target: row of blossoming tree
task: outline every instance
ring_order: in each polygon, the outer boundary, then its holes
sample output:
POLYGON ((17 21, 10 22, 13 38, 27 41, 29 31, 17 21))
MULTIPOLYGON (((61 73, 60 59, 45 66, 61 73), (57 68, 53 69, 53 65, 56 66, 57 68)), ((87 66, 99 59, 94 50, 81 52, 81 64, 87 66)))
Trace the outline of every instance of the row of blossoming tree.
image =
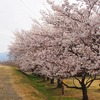
POLYGON ((25 71, 31 69, 33 73, 48 77, 51 79, 57 78, 55 79, 61 79, 59 80, 63 83, 62 84, 69 88, 73 88, 80 89, 82 90, 83 98, 83 100, 88 100, 87 90, 94 80, 96 80, 98 75, 100 75, 100 0, 76 0, 76 2, 75 3, 71 3, 67 0, 63 0, 59 5, 52 1, 47 0, 47 3, 50 5, 51 9, 46 11, 41 11, 42 16, 42 20, 41 23, 37 21, 34 21, 31 30, 27 31, 24 30, 20 32, 15 32, 15 41, 11 44, 9 53, 11 58, 15 63, 19 65, 20 70, 25 71), (68 78, 69 77, 73 77, 73 86, 70 86, 62 81, 64 78, 68 78), (75 79, 79 82, 79 86, 76 85, 74 81, 75 79))

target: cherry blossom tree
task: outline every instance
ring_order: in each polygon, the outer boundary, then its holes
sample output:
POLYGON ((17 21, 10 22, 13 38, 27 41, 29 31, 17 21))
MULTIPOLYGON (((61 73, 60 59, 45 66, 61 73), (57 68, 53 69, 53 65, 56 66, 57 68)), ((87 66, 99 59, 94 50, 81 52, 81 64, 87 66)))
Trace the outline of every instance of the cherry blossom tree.
MULTIPOLYGON (((97 79, 96 76, 99 75, 100 75, 100 0, 78 0, 74 3, 70 4, 71 3, 67 0, 63 0, 62 4, 58 5, 54 4, 56 3, 48 0, 48 2, 51 6, 52 10, 52 12, 46 13, 47 12, 42 12, 43 17, 45 20, 45 22, 51 25, 57 29, 60 30, 62 30, 55 35, 58 35, 59 33, 59 39, 57 39, 57 43, 59 43, 59 46, 57 44, 53 47, 56 49, 56 53, 53 54, 52 57, 56 54, 54 61, 56 64, 60 65, 60 69, 56 74, 61 77, 67 77, 74 76, 75 79, 79 82, 80 86, 81 87, 76 86, 74 82, 73 80, 73 82, 74 86, 69 86, 66 84, 62 82, 65 85, 70 88, 82 89, 83 96, 83 100, 88 100, 87 92, 87 88, 91 85, 93 81, 97 79), (81 76, 82 79, 78 78, 78 76, 81 76), (88 79, 85 77, 89 76, 89 78, 88 79), (58 50, 56 47, 58 46, 58 50)), ((53 60, 51 57, 50 58, 53 60)))
POLYGON ((53 79, 53 78, 62 79, 70 77, 73 77, 73 86, 69 86, 65 83, 62 80, 62 82, 66 87, 71 88, 81 89, 83 94, 83 100, 88 100, 87 90, 94 80, 96 80, 98 75, 100 75, 100 0, 76 0, 76 2, 75 3, 71 3, 67 0, 63 0, 59 5, 52 1, 47 0, 48 4, 51 6, 51 10, 47 12, 43 11, 41 11, 42 16, 42 23, 34 22, 33 25, 32 29, 30 31, 26 31, 16 32, 15 37, 16 37, 15 41, 10 47, 10 55, 14 60, 20 67, 20 69, 26 71, 24 70, 32 69, 33 73, 39 74, 50 78, 53 79), (80 86, 76 86, 75 82, 74 81, 75 79, 79 82, 80 86))

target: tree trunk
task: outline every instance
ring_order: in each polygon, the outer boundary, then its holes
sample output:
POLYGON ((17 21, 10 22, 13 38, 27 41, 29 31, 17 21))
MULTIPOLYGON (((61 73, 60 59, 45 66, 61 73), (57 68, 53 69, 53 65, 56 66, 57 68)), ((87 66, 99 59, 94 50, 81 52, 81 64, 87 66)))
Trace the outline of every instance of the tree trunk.
POLYGON ((54 84, 54 79, 53 77, 50 81, 51 84, 54 84))
POLYGON ((38 77, 41 77, 39 76, 41 75, 37 74, 38 77))
POLYGON ((31 72, 33 73, 34 71, 35 70, 31 68, 31 72))
POLYGON ((49 77, 47 77, 47 81, 49 81, 49 77))
POLYGON ((46 81, 46 77, 45 76, 41 76, 43 77, 43 81, 46 81))
POLYGON ((81 100, 88 100, 87 89, 85 85, 86 84, 82 84, 82 89, 83 99, 81 100))
POLYGON ((61 82, 62 94, 66 93, 64 91, 64 86, 61 82))
POLYGON ((62 83, 60 79, 57 79, 57 88, 62 88, 62 83))

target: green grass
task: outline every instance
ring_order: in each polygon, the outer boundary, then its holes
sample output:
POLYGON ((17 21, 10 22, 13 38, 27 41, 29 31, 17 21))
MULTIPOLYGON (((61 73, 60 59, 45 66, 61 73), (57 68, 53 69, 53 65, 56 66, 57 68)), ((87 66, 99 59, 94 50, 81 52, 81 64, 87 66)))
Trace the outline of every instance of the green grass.
MULTIPOLYGON (((43 80, 42 78, 35 75, 27 75, 18 70, 15 70, 18 75, 24 78, 21 79, 21 82, 26 83, 27 83, 38 90, 40 92, 45 95, 47 99, 44 100, 81 100, 82 98, 81 90, 73 89, 69 89, 65 87, 65 93, 66 94, 62 95, 61 90, 62 89, 56 88, 56 83, 52 85, 49 81, 43 81, 43 80)), ((100 92, 98 84, 100 84, 100 80, 97 81, 96 80, 88 90, 89 100, 99 100, 100 94, 100 92)), ((65 81, 70 84, 71 83, 71 79, 67 80, 65 81)), ((34 92, 33 93, 34 95, 34 92)))
POLYGON ((50 82, 48 81, 43 81, 43 79, 35 75, 29 75, 28 77, 31 81, 32 82, 34 87, 37 89, 39 90, 37 91, 39 91, 45 95, 47 96, 48 100, 78 100, 78 99, 70 97, 65 97, 67 96, 62 95, 61 90, 62 89, 56 88, 56 84, 50 84, 50 82))
MULTIPOLYGON (((35 88, 40 92, 46 96, 47 98, 47 100, 80 100, 78 98, 68 97, 66 95, 62 95, 61 90, 62 89, 56 88, 56 84, 50 84, 50 82, 48 81, 43 81, 43 79, 42 78, 35 75, 27 75, 18 70, 15 69, 16 74, 22 77, 20 81, 22 83, 27 83, 35 88)), ((34 92, 33 93, 34 95, 34 92)))

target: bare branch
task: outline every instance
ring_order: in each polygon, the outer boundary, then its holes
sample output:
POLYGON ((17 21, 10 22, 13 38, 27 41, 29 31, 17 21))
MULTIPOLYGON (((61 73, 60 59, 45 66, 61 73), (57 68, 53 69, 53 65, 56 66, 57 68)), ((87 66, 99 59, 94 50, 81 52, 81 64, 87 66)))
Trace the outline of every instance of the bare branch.
POLYGON ((96 78, 96 76, 93 76, 95 77, 86 83, 86 87, 89 88, 92 83, 96 78))
POLYGON ((68 88, 72 88, 79 89, 83 89, 81 87, 71 86, 69 86, 63 82, 61 83, 66 86, 68 88))

